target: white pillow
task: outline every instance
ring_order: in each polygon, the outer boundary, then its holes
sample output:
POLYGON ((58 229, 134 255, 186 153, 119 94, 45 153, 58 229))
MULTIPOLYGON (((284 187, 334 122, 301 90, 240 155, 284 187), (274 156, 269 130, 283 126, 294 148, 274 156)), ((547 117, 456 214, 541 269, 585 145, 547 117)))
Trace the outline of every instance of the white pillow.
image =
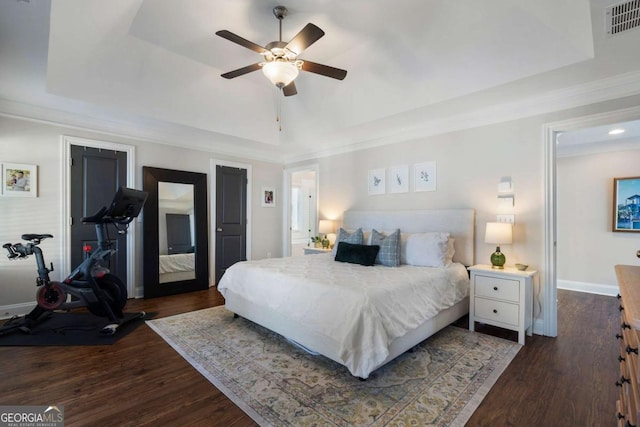
POLYGON ((443 267, 449 264, 453 256, 453 240, 449 245, 450 234, 443 232, 430 232, 428 233, 416 233, 408 234, 404 242, 401 241, 401 262, 410 265, 432 267, 443 267))

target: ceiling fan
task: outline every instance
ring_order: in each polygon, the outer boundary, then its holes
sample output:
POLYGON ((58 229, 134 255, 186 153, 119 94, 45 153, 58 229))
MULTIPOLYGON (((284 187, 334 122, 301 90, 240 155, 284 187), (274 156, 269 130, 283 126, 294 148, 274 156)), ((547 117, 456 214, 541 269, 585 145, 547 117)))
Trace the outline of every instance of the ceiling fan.
POLYGON ((300 70, 342 80, 346 77, 348 71, 297 58, 303 51, 325 35, 324 31, 312 23, 308 23, 289 43, 282 42, 282 21, 288 12, 285 6, 276 6, 273 10, 274 15, 279 21, 279 40, 271 42, 264 47, 243 38, 227 30, 218 30, 215 34, 232 42, 259 53, 264 57, 264 61, 260 62, 222 74, 224 78, 231 79, 261 69, 267 78, 287 96, 297 95, 297 91, 294 80, 298 75, 300 70))

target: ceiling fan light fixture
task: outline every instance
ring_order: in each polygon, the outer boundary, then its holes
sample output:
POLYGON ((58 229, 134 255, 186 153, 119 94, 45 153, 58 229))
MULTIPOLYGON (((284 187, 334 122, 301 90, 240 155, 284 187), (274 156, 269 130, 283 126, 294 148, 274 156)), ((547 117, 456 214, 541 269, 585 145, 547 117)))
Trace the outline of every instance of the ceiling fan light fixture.
POLYGON ((299 75, 299 68, 296 63, 276 60, 271 62, 266 62, 262 67, 263 74, 276 86, 280 88, 288 85, 299 75))

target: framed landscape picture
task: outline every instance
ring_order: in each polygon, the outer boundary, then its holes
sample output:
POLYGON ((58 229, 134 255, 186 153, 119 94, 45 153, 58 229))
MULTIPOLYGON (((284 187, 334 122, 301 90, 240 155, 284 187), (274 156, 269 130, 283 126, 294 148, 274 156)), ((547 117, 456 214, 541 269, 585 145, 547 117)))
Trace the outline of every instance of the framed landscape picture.
POLYGON ((37 165, 32 165, 9 163, 2 163, 2 195, 8 197, 37 197, 37 165))
POLYGON ((613 231, 632 232, 640 232, 640 177, 628 177, 626 178, 614 178, 613 201, 613 231))

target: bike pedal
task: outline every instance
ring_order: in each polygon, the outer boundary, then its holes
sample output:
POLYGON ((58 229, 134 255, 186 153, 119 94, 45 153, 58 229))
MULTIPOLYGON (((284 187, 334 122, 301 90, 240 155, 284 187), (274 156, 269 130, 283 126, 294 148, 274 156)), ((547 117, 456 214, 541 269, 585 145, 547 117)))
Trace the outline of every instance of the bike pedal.
POLYGON ((114 335, 119 325, 117 324, 109 324, 105 326, 104 326, 101 331, 100 333, 104 335, 114 335))

